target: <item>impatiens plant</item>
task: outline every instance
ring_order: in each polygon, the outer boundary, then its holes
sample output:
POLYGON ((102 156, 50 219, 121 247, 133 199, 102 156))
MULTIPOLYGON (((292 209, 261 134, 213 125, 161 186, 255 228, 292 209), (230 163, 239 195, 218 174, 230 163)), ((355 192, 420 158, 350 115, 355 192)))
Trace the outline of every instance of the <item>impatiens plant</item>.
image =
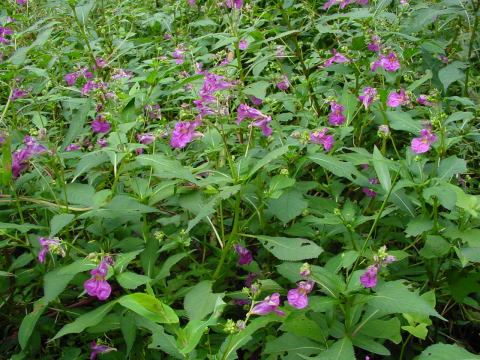
POLYGON ((336 359, 340 360, 369 359, 479 359, 480 305, 480 199, 479 184, 480 4, 479 0, 270 0, 151 0, 145 1, 67 0, 4 0, 0 12, 0 284, 0 359, 336 359))

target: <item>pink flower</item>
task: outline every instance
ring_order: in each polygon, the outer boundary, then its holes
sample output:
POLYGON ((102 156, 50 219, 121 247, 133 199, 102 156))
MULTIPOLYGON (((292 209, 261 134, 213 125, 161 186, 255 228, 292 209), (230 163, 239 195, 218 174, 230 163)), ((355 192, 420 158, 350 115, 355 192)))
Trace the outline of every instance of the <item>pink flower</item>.
POLYGON ((334 143, 334 139, 332 135, 326 135, 329 129, 325 128, 324 129, 310 133, 310 140, 312 143, 319 144, 323 145, 325 151, 329 151, 332 147, 334 143))
POLYGON ((105 279, 108 272, 109 260, 106 256, 100 263, 97 268, 93 269, 90 273, 92 276, 90 279, 84 282, 84 288, 88 295, 97 297, 99 300, 104 301, 110 296, 111 292, 111 287, 109 283, 105 279))
POLYGON ((172 57, 175 59, 175 63, 179 65, 184 63, 185 58, 184 55, 185 50, 183 48, 179 47, 177 48, 176 48, 172 54, 172 57))
POLYGON ((419 137, 412 139, 411 145, 411 149, 414 153, 419 154, 421 154, 429 151, 432 144, 437 141, 437 136, 434 134, 428 129, 422 129, 420 132, 420 137, 419 137))
POLYGON ((64 76, 64 78, 68 86, 74 86, 79 76, 79 74, 75 72, 73 73, 69 73, 64 76))
POLYGON ((361 275, 360 280, 361 284, 366 288, 372 288, 376 286, 378 281, 377 277, 378 269, 376 265, 372 265, 367 268, 367 270, 361 275))
POLYGON ((112 351, 116 351, 116 349, 105 345, 100 345, 93 341, 90 346, 91 349, 90 360, 95 360, 98 354, 103 353, 107 353, 112 351))
POLYGON ((358 97, 366 109, 372 104, 375 99, 377 95, 377 91, 375 88, 369 87, 365 87, 367 88, 364 88, 362 93, 363 94, 358 97))
MULTIPOLYGON (((82 88, 81 93, 83 96, 87 96, 92 90, 100 89, 104 89, 106 88, 106 84, 100 81, 101 82, 89 80, 85 84, 82 88)), ((90 74, 87 72, 85 76, 88 77, 87 75, 90 74)))
POLYGON ((349 61, 349 59, 344 55, 338 52, 338 51, 334 49, 332 50, 333 56, 326 60, 324 64, 324 67, 329 67, 333 65, 335 63, 340 63, 338 64, 344 63, 349 61))
POLYGON ((409 100, 408 96, 403 88, 398 93, 396 92, 391 92, 388 96, 387 101, 387 105, 391 107, 398 107, 406 104, 410 101, 409 100))
POLYGON ((39 252, 38 259, 40 263, 45 263, 46 258, 46 254, 52 249, 54 249, 58 252, 63 256, 65 256, 65 252, 63 250, 60 246, 60 240, 57 238, 51 238, 40 237, 39 242, 42 247, 41 251, 39 252))
POLYGON ((137 140, 142 144, 146 145, 150 144, 155 141, 155 136, 151 133, 146 133, 144 134, 137 134, 137 140))
POLYGON ((196 6, 196 0, 187 0, 188 4, 192 7, 196 6))
POLYGON ((308 299, 307 295, 312 291, 314 285, 314 281, 302 281, 297 284, 297 288, 289 290, 287 295, 288 303, 292 306, 298 309, 302 309, 308 306, 308 299))
POLYGON ((225 0, 225 5, 229 8, 241 9, 243 6, 243 0, 225 0))
POLYGON ((284 316, 285 314, 284 312, 278 309, 278 308, 280 304, 280 297, 279 293, 273 293, 272 295, 267 297, 262 301, 255 305, 251 311, 252 314, 261 315, 265 315, 274 312, 280 316, 284 316))
POLYGON ((380 37, 376 35, 372 35, 371 37, 371 41, 368 45, 367 47, 370 51, 378 53, 381 49, 380 37))
POLYGON ((343 124, 346 120, 346 118, 343 113, 344 109, 344 106, 343 106, 338 103, 334 101, 330 102, 331 111, 329 115, 328 114, 329 123, 333 125, 338 125, 336 126, 343 124))
POLYGON ((255 121, 249 126, 253 126, 261 128, 264 136, 270 136, 273 132, 269 125, 272 120, 270 116, 267 116, 260 112, 259 110, 252 108, 245 104, 240 104, 237 110, 237 119, 236 123, 239 124, 246 119, 251 119, 255 121))
POLYGON ((161 109, 160 105, 156 104, 154 105, 146 105, 144 108, 146 112, 148 117, 151 119, 157 119, 157 120, 161 119, 162 115, 161 114, 161 109))
POLYGON ((12 174, 15 178, 19 176, 21 172, 25 170, 28 166, 28 161, 32 158, 37 155, 43 154, 47 152, 47 148, 37 142, 35 138, 30 136, 25 136, 24 141, 24 147, 20 149, 15 151, 12 155, 12 174))
POLYGON ((246 248, 238 244, 234 244, 234 248, 236 252, 239 256, 238 263, 240 265, 246 265, 250 264, 253 260, 253 258, 251 252, 246 248))
POLYGON ((12 94, 10 98, 13 101, 17 99, 22 98, 28 96, 28 91, 18 88, 14 88, 12 92, 12 94))
POLYGON ((424 106, 432 106, 433 104, 433 103, 429 101, 427 95, 420 95, 417 99, 417 103, 424 106))
POLYGON ((102 58, 100 57, 95 59, 95 63, 96 67, 100 69, 104 68, 107 64, 105 60, 102 58))
POLYGON ((110 123, 101 115, 97 115, 97 116, 93 122, 92 122, 91 126, 94 133, 107 133, 110 131, 111 127, 110 123))
POLYGON ((170 145, 174 148, 184 148, 185 146, 196 138, 197 138, 203 135, 195 131, 195 130, 199 123, 195 121, 193 122, 183 121, 181 122, 177 122, 171 136, 170 145))
POLYGON ((65 149, 66 152, 68 152, 80 150, 80 146, 77 144, 71 143, 73 144, 69 144, 65 149))
POLYGON ((242 39, 239 43, 239 49, 243 51, 247 49, 248 47, 248 41, 244 39, 242 39))
POLYGON ((106 147, 108 144, 107 140, 105 138, 101 138, 97 140, 97 144, 102 148, 106 147))
POLYGON ((250 97, 250 101, 251 101, 253 105, 258 106, 262 105, 263 101, 264 100, 254 97, 256 96, 252 96, 250 97))
POLYGON ((396 54, 394 52, 390 52, 387 56, 383 55, 383 54, 379 56, 379 59, 371 64, 371 71, 375 72, 379 67, 381 67, 390 72, 394 72, 400 69, 400 63, 397 58, 396 54))
POLYGON ((27 4, 28 0, 16 0, 16 3, 19 5, 23 5, 27 4))
POLYGON ((287 75, 282 75, 282 77, 281 81, 276 84, 277 88, 280 90, 284 91, 288 89, 290 85, 287 75))

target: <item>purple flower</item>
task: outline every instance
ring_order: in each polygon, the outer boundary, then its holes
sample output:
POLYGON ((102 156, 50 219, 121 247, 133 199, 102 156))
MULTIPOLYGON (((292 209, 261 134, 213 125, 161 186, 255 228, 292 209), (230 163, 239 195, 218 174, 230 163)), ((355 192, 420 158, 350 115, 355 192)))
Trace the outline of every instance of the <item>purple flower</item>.
POLYGON ((278 293, 273 293, 272 295, 267 297, 262 301, 256 304, 251 311, 252 314, 261 315, 265 315, 274 312, 280 316, 284 316, 285 314, 284 312, 278 309, 278 308, 280 304, 280 294, 278 293))
POLYGON ((80 150, 80 146, 77 144, 71 143, 73 144, 69 144, 65 149, 66 152, 68 152, 80 150))
POLYGON ((28 161, 33 157, 40 154, 47 152, 47 148, 36 141, 36 139, 30 136, 25 136, 24 141, 24 147, 16 151, 12 155, 12 173, 15 178, 19 176, 21 172, 25 170, 28 166, 28 161))
POLYGON ((338 125, 336 126, 343 124, 346 120, 346 118, 343 113, 344 109, 344 106, 343 106, 338 103, 334 101, 330 102, 331 111, 329 115, 328 114, 329 123, 333 125, 338 125))
POLYGON ((94 133, 107 133, 110 131, 111 127, 110 123, 101 115, 97 115, 97 116, 93 122, 92 122, 91 126, 94 133))
POLYGON ((90 80, 85 83, 85 84, 82 88, 81 93, 83 96, 87 96, 92 90, 100 89, 104 89, 106 88, 106 84, 102 82, 94 81, 90 80))
POLYGON ((388 96, 387 101, 387 105, 391 107, 398 107, 406 104, 410 101, 409 100, 408 96, 403 88, 398 92, 391 92, 388 96))
POLYGON ((242 39, 239 43, 239 49, 243 51, 247 49, 248 47, 248 41, 244 39, 242 39))
POLYGON ((28 91, 18 88, 14 88, 12 92, 12 94, 10 98, 13 101, 17 99, 22 98, 28 96, 28 91))
POLYGON ((154 105, 146 105, 144 108, 146 112, 148 117, 151 119, 157 119, 157 120, 161 119, 162 115, 161 114, 161 110, 160 105, 156 104, 154 105))
POLYGON ((124 69, 116 69, 113 74, 112 77, 113 80, 125 79, 129 79, 133 76, 132 72, 123 70, 124 69))
POLYGON ((365 87, 363 90, 362 94, 358 97, 366 109, 372 104, 375 99, 377 95, 377 91, 375 88, 369 87, 365 87))
POLYGON ((367 47, 370 51, 375 52, 379 52, 381 48, 380 37, 376 35, 372 35, 371 37, 371 41, 368 45, 367 47))
POLYGON ((427 95, 419 95, 419 97, 417 99, 417 103, 424 106, 432 106, 433 104, 433 103, 429 101, 427 95))
POLYGON ((174 148, 184 148, 185 146, 196 138, 197 138, 203 135, 195 131, 199 123, 195 121, 194 122, 184 121, 180 121, 182 122, 177 122, 171 136, 170 145, 174 148))
POLYGON ((84 282, 84 288, 88 295, 97 297, 99 300, 104 301, 110 296, 111 292, 111 287, 109 283, 105 280, 108 270, 109 262, 107 258, 103 258, 97 268, 93 269, 90 273, 92 276, 90 279, 84 282))
POLYGON ((264 100, 254 97, 256 96, 252 96, 250 97, 250 101, 251 101, 253 105, 258 106, 262 105, 263 101, 264 100))
POLYGON ((310 133, 310 140, 311 142, 316 144, 323 145, 323 147, 325 151, 329 151, 333 146, 334 142, 334 137, 331 135, 326 135, 329 129, 325 128, 324 129, 310 133))
POLYGON ((446 55, 442 54, 440 54, 439 56, 438 54, 438 59, 442 62, 446 64, 448 64, 449 60, 449 59, 446 55))
POLYGON ((177 47, 172 54, 172 56, 175 60, 175 63, 179 65, 184 63, 185 59, 184 54, 185 50, 183 48, 179 47, 177 47))
POLYGON ((69 73, 64 76, 65 82, 66 82, 68 86, 74 86, 77 80, 80 75, 76 72, 73 73, 69 73))
POLYGON ((344 63, 349 61, 349 59, 344 55, 338 52, 337 50, 333 49, 332 52, 333 56, 326 60, 324 64, 324 67, 329 67, 333 65, 335 63, 340 63, 338 64, 344 63))
POLYGON ((268 125, 271 121, 271 117, 265 115, 260 111, 249 106, 245 104, 240 104, 237 110, 237 119, 236 123, 239 124, 246 119, 251 119, 255 121, 250 126, 260 127, 262 129, 264 136, 270 136, 272 133, 272 129, 268 125))
POLYGON ((361 276, 360 279, 361 284, 366 288, 372 288, 376 286, 378 281, 377 277, 378 269, 376 265, 370 265, 366 270, 361 276))
POLYGON ((46 257, 46 255, 49 251, 54 250, 58 253, 59 253, 63 256, 65 256, 65 252, 64 251, 60 246, 60 240, 57 238, 51 238, 39 237, 39 242, 42 247, 42 248, 38 255, 38 259, 40 263, 45 263, 46 257))
POLYGON ((106 61, 102 58, 100 57, 95 59, 95 64, 96 68, 102 69, 103 68, 107 65, 106 61))
POLYGON ((145 133, 143 134, 137 134, 137 140, 142 144, 146 145, 150 144, 155 141, 155 136, 151 133, 145 133))
POLYGON ((250 264, 253 260, 253 258, 251 252, 246 248, 238 244, 234 244, 234 248, 236 252, 239 256, 238 263, 240 265, 246 265, 250 264))
POLYGON ((362 189, 362 190, 366 196, 370 197, 372 198, 376 196, 378 194, 373 190, 369 188, 365 187, 363 188, 362 189))
POLYGON ((290 85, 290 83, 288 79, 287 75, 282 75, 282 77, 281 81, 276 84, 277 88, 280 90, 284 91, 288 89, 290 85))
POLYGON ((390 129, 388 125, 383 124, 378 127, 378 130, 377 135, 387 137, 390 135, 390 129))
POLYGON ((116 351, 116 349, 105 345, 100 345, 93 341, 90 346, 91 349, 90 360, 95 360, 98 354, 105 353, 113 351, 116 351))
POLYGON ((24 5, 28 3, 28 0, 16 0, 16 3, 19 5, 24 5))
POLYGON ((193 7, 196 6, 196 0, 187 0, 187 1, 189 5, 189 6, 193 7))
POLYGON ((101 138, 97 140, 97 144, 102 148, 106 147, 107 145, 108 147, 108 143, 106 139, 105 138, 101 138))
POLYGON ((225 0, 225 5, 229 8, 241 9, 243 6, 243 0, 225 0))
POLYGON ((13 34, 13 30, 7 27, 0 26, 0 43, 7 44, 11 41, 5 37, 13 34))
POLYGON ((314 281, 302 281, 297 284, 297 288, 289 290, 287 295, 288 303, 292 306, 298 309, 302 309, 308 306, 308 299, 307 295, 312 291, 314 285, 314 281))
POLYGON ((414 153, 419 154, 421 154, 429 151, 432 144, 437 141, 437 136, 434 134, 428 129, 422 129, 420 132, 420 137, 419 137, 412 139, 411 145, 411 149, 414 153))
POLYGON ((396 54, 394 52, 390 52, 387 56, 383 55, 383 54, 379 56, 379 59, 371 64, 371 71, 375 72, 379 67, 381 67, 390 72, 394 72, 400 69, 400 63, 397 58, 396 54))

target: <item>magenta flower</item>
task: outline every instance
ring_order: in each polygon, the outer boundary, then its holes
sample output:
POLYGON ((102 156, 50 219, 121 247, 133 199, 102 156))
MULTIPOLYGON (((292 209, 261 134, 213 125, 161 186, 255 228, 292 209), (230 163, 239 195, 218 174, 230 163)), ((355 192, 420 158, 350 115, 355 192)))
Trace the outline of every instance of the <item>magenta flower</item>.
POLYGON ((12 174, 15 178, 19 176, 21 172, 25 170, 28 166, 28 161, 35 156, 42 154, 47 152, 47 148, 37 142, 35 138, 30 136, 25 136, 24 141, 24 147, 20 149, 15 151, 12 155, 12 174))
POLYGON ((14 88, 12 92, 12 94, 10 98, 13 101, 17 99, 22 98, 28 96, 28 91, 18 88, 14 88))
POLYGON ((288 79, 287 75, 282 75, 281 80, 281 81, 276 84, 277 88, 280 90, 285 91, 289 88, 290 84, 290 83, 288 79))
POLYGON ((105 138, 101 138, 97 140, 97 144, 102 148, 106 147, 107 145, 108 147, 108 143, 106 139, 105 138))
POLYGON ((379 56, 379 59, 371 64, 371 71, 375 72, 379 67, 381 67, 390 72, 394 72, 400 69, 400 63, 397 58, 396 54, 394 52, 390 52, 387 56, 383 55, 383 54, 379 56))
POLYGON ((328 130, 329 129, 325 128, 324 129, 310 133, 310 140, 311 142, 316 144, 323 145, 323 147, 325 151, 329 151, 333 146, 334 142, 334 137, 331 135, 327 135, 328 130))
POLYGON ((90 346, 91 349, 90 360, 95 360, 98 354, 111 352, 112 351, 116 351, 116 349, 105 345, 100 345, 93 341, 90 346))
POLYGON ((449 60, 449 59, 446 55, 442 54, 440 54, 439 56, 438 54, 438 59, 442 62, 446 64, 448 64, 449 60))
POLYGON ((158 120, 162 118, 162 115, 160 105, 156 104, 154 105, 147 105, 144 107, 144 111, 145 109, 147 115, 150 119, 154 119, 158 120))
POLYGON ((338 103, 334 101, 330 102, 331 111, 329 115, 328 114, 329 123, 333 125, 338 125, 336 126, 343 124, 346 120, 346 118, 343 113, 344 109, 344 106, 343 106, 338 103))
POLYGON ((91 124, 92 130, 95 133, 107 133, 110 131, 111 127, 110 123, 103 116, 99 114, 91 124))
POLYGON ((387 105, 391 107, 397 107, 408 104, 409 100, 409 98, 404 89, 402 89, 398 92, 391 92, 388 96, 387 101, 387 105))
POLYGON ((179 65, 184 63, 185 59, 184 53, 185 51, 183 48, 179 47, 177 48, 176 48, 172 54, 172 56, 175 60, 175 63, 179 65))
POLYGON ((146 133, 142 134, 137 134, 137 140, 142 144, 146 145, 150 144, 155 141, 155 137, 154 134, 150 133, 146 133))
POLYGON ((125 79, 129 79, 133 76, 132 72, 123 70, 124 69, 115 69, 113 74, 112 75, 112 79, 114 80, 125 79))
POLYGON ((268 126, 271 121, 271 117, 265 115, 260 111, 249 106, 245 104, 240 104, 237 110, 237 119, 236 123, 239 124, 246 119, 251 119, 255 121, 250 125, 261 128, 264 135, 269 136, 273 133, 272 129, 268 126))
POLYGON ((314 281, 302 281, 297 284, 297 288, 289 290, 287 295, 288 303, 293 307, 298 309, 302 309, 308 306, 308 299, 307 295, 312 291, 314 285, 314 281))
POLYGON ((367 47, 370 51, 379 53, 378 52, 381 50, 381 46, 380 37, 376 35, 372 35, 371 37, 371 41, 368 45, 367 47))
POLYGON ((244 39, 242 39, 239 43, 239 49, 243 51, 247 49, 248 47, 248 41, 244 39))
POLYGON ((7 27, 0 26, 0 43, 5 44, 7 44, 11 41, 5 37, 13 34, 13 30, 7 27))
POLYGON ((195 121, 194 122, 182 121, 181 122, 177 122, 171 136, 170 145, 174 148, 178 148, 180 149, 185 147, 189 143, 203 134, 195 131, 199 123, 195 121))
POLYGON ((187 1, 189 5, 189 6, 193 7, 196 6, 196 0, 187 0, 187 1))
POLYGON ((433 104, 433 103, 429 101, 427 95, 419 95, 419 97, 417 99, 417 103, 424 106, 432 106, 433 104))
POLYGON ((375 88, 369 87, 365 87, 363 90, 362 94, 358 97, 366 109, 372 104, 375 99, 377 95, 377 91, 375 88))
POLYGON ((261 315, 265 315, 274 312, 279 315, 284 317, 285 313, 284 312, 278 309, 278 308, 280 304, 280 297, 279 293, 273 293, 272 295, 267 297, 262 301, 256 304, 251 311, 252 314, 261 315))
POLYGON ((337 50, 333 49, 332 52, 333 56, 326 60, 324 64, 324 67, 329 67, 333 65, 335 63, 341 64, 342 63, 348 62, 349 60, 346 56, 338 52, 337 50))
POLYGON ((73 73, 69 73, 64 76, 65 82, 66 82, 68 86, 74 86, 79 76, 80 75, 76 72, 73 73))
POLYGON ((377 277, 378 269, 376 265, 370 265, 366 270, 361 276, 360 279, 361 284, 366 288, 372 288, 376 286, 378 281, 377 277))
POLYGON ((84 288, 88 295, 97 297, 99 300, 104 301, 110 296, 111 292, 111 287, 109 283, 105 279, 108 271, 109 262, 107 258, 102 259, 100 263, 97 268, 93 269, 90 273, 92 276, 90 279, 84 282, 84 288))
POLYGON ((228 8, 241 9, 243 6, 243 0, 225 0, 225 4, 228 8))
POLYGON ((90 80, 85 83, 85 84, 82 88, 81 93, 83 96, 87 96, 92 90, 100 89, 104 89, 106 88, 106 84, 100 81, 100 82, 90 80))
POLYGON ((16 0, 16 3, 19 5, 24 5, 28 3, 28 0, 16 0))
POLYGON ((250 97, 250 101, 251 101, 253 105, 258 106, 262 105, 263 101, 264 100, 254 97, 256 96, 252 96, 250 97))
POLYGON ((65 149, 66 152, 68 152, 80 150, 80 146, 77 144, 71 143, 73 144, 69 144, 65 149))
POLYGON ((429 151, 432 144, 437 141, 437 136, 434 134, 428 129, 422 129, 420 132, 420 137, 419 137, 412 139, 411 144, 411 149, 414 153, 419 154, 421 154, 429 151))
POLYGON ((258 127, 261 129, 264 136, 268 137, 272 135, 273 131, 269 126, 269 124, 271 121, 272 120, 271 117, 264 117, 266 118, 262 118, 253 122, 250 126, 258 127))
POLYGON ((96 68, 102 69, 103 68, 107 65, 106 61, 102 58, 100 57, 95 59, 95 64, 96 68))
POLYGON ((38 255, 38 259, 40 263, 45 263, 47 253, 52 250, 53 250, 62 255, 62 256, 66 256, 64 251, 61 247, 60 244, 60 240, 57 238, 51 238, 39 237, 39 242, 42 247, 42 248, 38 255))
POLYGON ((246 248, 238 244, 234 244, 234 248, 236 252, 239 256, 238 263, 240 265, 246 265, 250 264, 253 260, 253 257, 250 251, 246 248))

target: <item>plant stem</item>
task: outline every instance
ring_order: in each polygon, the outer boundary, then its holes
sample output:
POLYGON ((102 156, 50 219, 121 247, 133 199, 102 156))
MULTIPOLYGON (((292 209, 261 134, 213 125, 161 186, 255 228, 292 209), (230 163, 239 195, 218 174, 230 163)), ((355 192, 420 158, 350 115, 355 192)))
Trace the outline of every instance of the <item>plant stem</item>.
MULTIPOLYGON (((476 6, 474 0, 472 0, 472 5, 474 10, 475 16, 474 24, 472 30, 470 39, 469 44, 467 58, 468 62, 472 61, 471 60, 471 56, 473 51, 473 47, 476 37, 476 32, 478 27, 479 19, 480 0, 477 0, 476 6)), ((470 72, 470 67, 472 66, 468 66, 465 76, 465 85, 463 94, 464 96, 468 96, 468 87, 470 72)))

